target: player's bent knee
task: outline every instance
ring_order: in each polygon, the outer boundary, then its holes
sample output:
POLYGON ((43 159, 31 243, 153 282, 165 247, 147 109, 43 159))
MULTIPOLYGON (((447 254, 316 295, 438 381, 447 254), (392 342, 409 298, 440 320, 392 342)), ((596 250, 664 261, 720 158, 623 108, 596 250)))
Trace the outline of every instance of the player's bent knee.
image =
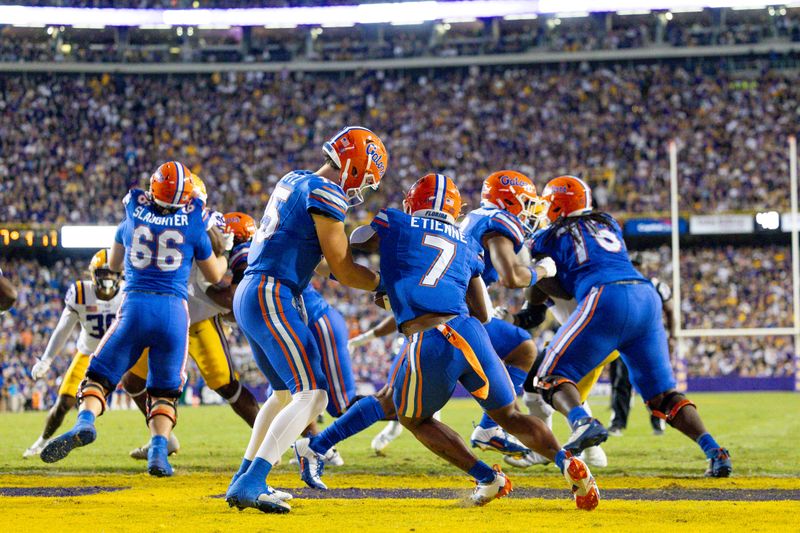
POLYGON ((660 394, 645 402, 652 415, 664 420, 671 425, 674 419, 683 408, 690 406, 696 408, 695 404, 688 399, 685 395, 675 390, 673 390, 660 394))
POLYGON ((320 389, 315 389, 311 390, 299 391, 292 396, 296 399, 306 401, 312 404, 312 411, 315 416, 322 413, 326 409, 328 402, 328 395, 327 391, 320 389))
POLYGON ((220 396, 230 403, 235 403, 239 398, 241 394, 243 386, 239 380, 235 380, 231 382, 218 388, 214 389, 220 396))
POLYGON ((550 375, 548 376, 538 376, 534 378, 533 383, 534 392, 538 393, 548 405, 553 406, 553 396, 561 387, 570 385, 577 388, 576 382, 560 376, 550 375))
POLYGON ((129 372, 123 376, 121 383, 123 388, 129 396, 134 397, 140 396, 146 392, 146 380, 129 372))
POLYGON ((77 402, 80 403, 84 402, 88 398, 94 398, 99 401, 101 407, 100 416, 104 413, 107 407, 106 396, 115 389, 105 378, 101 378, 102 381, 94 380, 87 372, 87 375, 81 383, 77 397, 77 402))
POLYGON ((147 409, 147 413, 146 417, 148 424, 155 416, 163 416, 171 420, 173 428, 177 422, 177 405, 178 401, 177 397, 164 397, 148 396, 147 409))
POLYGON ((531 340, 526 340, 516 348, 504 359, 504 364, 517 367, 525 371, 529 371, 532 367, 537 357, 537 351, 535 343, 531 340))

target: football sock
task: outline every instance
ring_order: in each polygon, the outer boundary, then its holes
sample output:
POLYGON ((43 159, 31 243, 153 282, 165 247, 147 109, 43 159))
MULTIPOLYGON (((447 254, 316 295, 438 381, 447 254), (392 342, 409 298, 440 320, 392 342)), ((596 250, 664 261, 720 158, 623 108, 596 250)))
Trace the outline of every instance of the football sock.
POLYGON ((495 471, 485 463, 479 460, 468 470, 468 474, 476 479, 480 483, 490 483, 495 480, 496 475, 495 471))
POLYGON ((238 471, 237 471, 236 475, 237 477, 242 475, 242 474, 246 473, 253 461, 245 458, 246 459, 243 459, 238 471))
POLYGON ((77 419, 76 425, 87 424, 94 425, 96 417, 94 413, 88 409, 79 412, 77 419))
POLYGON ((254 459, 264 439, 268 429, 276 415, 291 401, 291 394, 287 391, 273 391, 259 411, 254 422, 250 440, 245 453, 244 458, 251 461, 254 459))
POLYGON ((591 415, 585 410, 583 406, 577 406, 572 409, 568 414, 568 419, 570 427, 573 429, 578 421, 587 418, 591 418, 591 415))
POLYGON ((558 452, 557 453, 555 459, 555 464, 560 470, 562 473, 564 470, 564 462, 566 458, 566 453, 563 449, 558 452))
MULTIPOLYGON (((506 368, 510 377, 514 390, 516 396, 522 395, 523 390, 523 384, 527 376, 527 372, 515 366, 506 365, 506 368)), ((498 424, 492 420, 490 416, 484 413, 478 425, 482 428, 489 429, 497 426, 498 424)))
POLYGON ((708 433, 703 433, 696 441, 703 451, 708 458, 716 457, 716 452, 720 447, 713 437, 708 433))
POLYGON ((318 454, 325 454, 331 447, 345 439, 362 431, 377 422, 384 419, 386 415, 379 401, 372 395, 359 400, 354 404, 339 418, 318 435, 311 437, 310 448, 318 454))
POLYGON ((247 478, 254 478, 259 481, 266 483, 266 479, 270 472, 273 464, 259 457, 254 460, 246 472, 247 478))
POLYGON ((275 416, 266 433, 264 440, 258 450, 257 457, 265 460, 271 464, 275 464, 289 447, 301 434, 311 421, 324 411, 328 400, 327 391, 318 389, 296 392, 292 397, 292 401, 275 416))

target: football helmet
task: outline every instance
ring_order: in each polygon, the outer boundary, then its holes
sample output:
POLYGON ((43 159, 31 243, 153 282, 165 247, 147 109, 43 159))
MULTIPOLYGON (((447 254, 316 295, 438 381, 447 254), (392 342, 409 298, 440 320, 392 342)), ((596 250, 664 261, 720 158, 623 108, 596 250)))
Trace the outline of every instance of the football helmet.
POLYGON ((540 216, 552 222, 561 217, 570 217, 582 215, 592 211, 592 199, 590 187, 582 180, 576 177, 567 175, 554 178, 547 183, 540 197, 547 202, 547 209, 540 216))
POLYGON ((350 206, 355 206, 363 202, 363 191, 368 188, 376 191, 388 165, 388 154, 381 139, 372 131, 363 127, 351 126, 343 129, 323 145, 323 151, 341 173, 339 184, 345 193, 350 206))
POLYGON ((207 190, 205 184, 201 178, 195 174, 191 172, 191 178, 193 185, 193 193, 194 197, 199 198, 204 206, 207 204, 207 196, 208 198, 207 190))
POLYGON ((420 178, 408 191, 403 202, 404 213, 411 215, 438 219, 454 225, 461 211, 462 203, 460 194, 453 180, 445 175, 432 173, 420 178))
POLYGON ((156 204, 165 208, 179 208, 189 203, 193 196, 192 172, 184 165, 176 160, 161 165, 151 177, 150 182, 149 194, 156 204))
POLYGON ((224 233, 233 233, 234 237, 234 246, 250 240, 255 234, 257 230, 255 220, 250 216, 241 212, 232 212, 224 214, 225 224, 224 233))
POLYGON ((532 180, 520 172, 509 170, 501 170, 488 176, 484 181, 481 193, 481 204, 485 207, 490 206, 505 210, 519 218, 526 230, 530 233, 535 229, 531 223, 535 223, 539 214, 544 211, 544 201, 537 196, 536 188, 532 180))
POLYGON ((109 299, 117 293, 121 277, 120 273, 111 270, 108 263, 109 250, 105 249, 101 249, 92 257, 89 267, 89 272, 95 287, 96 294, 103 299, 109 299))

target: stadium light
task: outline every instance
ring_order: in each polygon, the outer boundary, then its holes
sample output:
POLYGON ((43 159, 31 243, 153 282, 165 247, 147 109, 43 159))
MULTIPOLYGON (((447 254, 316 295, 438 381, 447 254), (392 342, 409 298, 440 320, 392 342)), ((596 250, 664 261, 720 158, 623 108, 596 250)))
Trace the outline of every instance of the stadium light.
POLYGON ((112 226, 66 225, 61 228, 61 245, 65 248, 107 248, 112 245, 117 227, 112 226))
MULTIPOLYGON (((708 8, 754 8, 755 0, 569 0, 479 0, 435 1, 421 1, 332 6, 277 8, 205 9, 141 9, 38 7, 16 5, 0 6, 0 23, 18 26, 77 25, 129 26, 148 27, 161 25, 174 26, 264 26, 268 28, 323 25, 382 24, 388 23, 400 25, 443 20, 456 14, 460 18, 510 17, 518 15, 563 13, 566 6, 570 13, 611 12, 639 10, 671 10, 675 12, 708 8)), ((764 8, 771 4, 765 2, 757 7, 764 8)))

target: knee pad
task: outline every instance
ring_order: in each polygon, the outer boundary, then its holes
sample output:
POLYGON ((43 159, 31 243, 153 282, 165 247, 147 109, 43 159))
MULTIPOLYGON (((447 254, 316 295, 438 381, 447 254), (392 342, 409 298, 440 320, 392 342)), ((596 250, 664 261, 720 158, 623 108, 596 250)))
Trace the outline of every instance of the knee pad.
POLYGON ((576 387, 578 386, 569 379, 558 376, 546 376, 542 377, 536 376, 533 381, 534 391, 541 395, 541 396, 548 405, 552 406, 552 398, 554 393, 562 386, 566 384, 571 384, 576 387))
POLYGON ((279 402, 283 406, 288 405, 292 400, 292 394, 287 390, 274 390, 270 398, 275 398, 274 402, 275 401, 279 402))
POLYGON ((93 397, 99 400, 101 404, 101 411, 100 416, 104 413, 107 407, 107 403, 106 396, 110 393, 106 391, 113 390, 113 389, 106 388, 103 384, 96 381, 87 376, 87 377, 82 380, 77 395, 78 404, 82 403, 86 397, 93 397))
POLYGON ((238 400, 240 395, 242 391, 242 384, 237 379, 223 386, 214 390, 221 396, 229 403, 232 404, 238 400))
POLYGON ((535 387, 533 383, 537 375, 546 354, 546 350, 540 350, 523 384, 523 391, 531 393, 536 393, 535 387))
POLYGON ((671 425, 673 420, 680 410, 688 406, 696 407, 694 403, 687 399, 684 394, 676 391, 672 391, 665 394, 657 406, 651 401, 645 402, 652 415, 664 420, 671 425))
POLYGON ((148 396, 147 407, 147 414, 146 419, 148 423, 156 416, 164 416, 170 419, 174 428, 177 421, 177 398, 168 398, 148 396))

